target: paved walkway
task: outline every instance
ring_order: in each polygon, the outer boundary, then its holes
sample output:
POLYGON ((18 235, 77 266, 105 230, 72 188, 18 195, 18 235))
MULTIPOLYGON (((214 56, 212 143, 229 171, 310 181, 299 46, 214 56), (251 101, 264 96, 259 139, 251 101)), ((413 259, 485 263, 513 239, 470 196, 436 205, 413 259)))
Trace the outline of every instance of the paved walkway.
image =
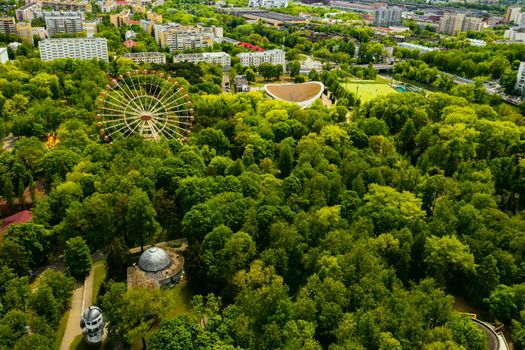
MULTIPOLYGON (((94 269, 93 266, 89 274, 85 279, 83 284, 78 283, 73 295, 72 298, 69 316, 65 332, 61 343, 60 350, 69 350, 72 342, 77 336, 82 334, 80 323, 82 313, 84 309, 92 305, 93 299, 94 277, 94 269)), ((93 261, 100 260, 103 256, 98 252, 92 255, 93 261)))
POLYGON ((68 321, 64 335, 61 343, 60 350, 69 350, 70 346, 73 341, 81 332, 80 323, 82 308, 82 299, 84 287, 82 283, 78 283, 76 288, 72 297, 71 306, 68 321))

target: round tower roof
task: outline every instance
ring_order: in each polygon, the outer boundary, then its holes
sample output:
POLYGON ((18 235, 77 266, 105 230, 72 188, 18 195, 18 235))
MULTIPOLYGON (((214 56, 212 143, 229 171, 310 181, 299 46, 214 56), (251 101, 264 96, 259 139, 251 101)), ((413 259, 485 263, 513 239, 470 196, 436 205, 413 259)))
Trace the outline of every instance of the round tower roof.
POLYGON ((170 266, 171 262, 170 257, 166 251, 158 247, 152 246, 142 253, 139 259, 138 264, 141 269, 147 272, 157 272, 165 269, 170 266))
POLYGON ((85 309, 82 318, 82 320, 86 322, 92 322, 98 319, 102 313, 101 309, 99 307, 95 306, 89 306, 91 307, 85 309))

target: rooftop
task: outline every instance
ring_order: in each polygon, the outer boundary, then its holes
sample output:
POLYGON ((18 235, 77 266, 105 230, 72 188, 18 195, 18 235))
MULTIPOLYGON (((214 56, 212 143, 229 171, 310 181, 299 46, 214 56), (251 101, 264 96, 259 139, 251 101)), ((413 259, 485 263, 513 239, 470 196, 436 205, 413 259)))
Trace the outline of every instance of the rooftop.
POLYGON ((152 289, 159 288, 163 282, 181 273, 184 266, 184 258, 176 249, 171 247, 166 244, 158 244, 157 246, 153 246, 144 251, 139 259, 138 266, 132 266, 127 268, 127 282, 128 288, 148 288, 152 289))
POLYGON ((170 257, 167 252, 163 249, 158 247, 152 246, 142 253, 140 257, 138 262, 138 266, 143 270, 147 272, 157 272, 165 269, 170 266, 171 262, 170 257))
POLYGON ((32 218, 32 213, 28 210, 24 210, 14 214, 3 219, 3 224, 1 228, 0 229, 0 235, 4 233, 11 225, 16 224, 21 224, 30 221, 32 218))
POLYGON ((135 52, 131 53, 127 53, 122 56, 127 58, 131 57, 160 57, 164 56, 163 53, 159 52, 135 52))
POLYGON ((237 57, 243 57, 258 56, 265 55, 282 54, 280 53, 284 54, 284 51, 279 49, 274 49, 270 50, 262 52, 245 52, 237 54, 237 57))

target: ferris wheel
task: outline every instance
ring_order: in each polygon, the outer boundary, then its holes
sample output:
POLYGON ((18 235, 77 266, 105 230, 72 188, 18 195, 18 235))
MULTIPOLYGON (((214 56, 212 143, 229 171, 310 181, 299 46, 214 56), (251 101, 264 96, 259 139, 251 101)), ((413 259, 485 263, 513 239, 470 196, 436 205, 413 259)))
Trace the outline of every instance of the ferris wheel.
POLYGON ((190 98, 183 87, 179 83, 163 73, 159 73, 145 70, 141 71, 137 70, 111 79, 111 84, 106 86, 105 90, 101 92, 97 101, 97 123, 101 137, 108 142, 124 136, 139 135, 148 140, 177 139, 184 142, 190 133, 194 117, 194 112, 190 98))

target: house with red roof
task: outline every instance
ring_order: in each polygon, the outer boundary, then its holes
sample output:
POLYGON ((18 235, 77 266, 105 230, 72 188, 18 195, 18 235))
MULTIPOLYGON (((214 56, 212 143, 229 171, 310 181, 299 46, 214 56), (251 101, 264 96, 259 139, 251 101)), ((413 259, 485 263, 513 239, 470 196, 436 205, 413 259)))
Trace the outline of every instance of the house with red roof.
POLYGON ((259 52, 263 52, 266 51, 262 48, 256 45, 251 44, 246 42, 240 42, 239 45, 253 51, 259 52))
POLYGON ((23 210, 21 211, 16 213, 3 219, 2 227, 0 229, 0 235, 1 235, 12 225, 18 224, 22 224, 24 223, 32 220, 32 215, 31 211, 27 210, 23 210))
POLYGON ((134 41, 129 39, 129 40, 124 41, 123 44, 128 48, 132 48, 136 46, 137 46, 138 43, 134 41))

